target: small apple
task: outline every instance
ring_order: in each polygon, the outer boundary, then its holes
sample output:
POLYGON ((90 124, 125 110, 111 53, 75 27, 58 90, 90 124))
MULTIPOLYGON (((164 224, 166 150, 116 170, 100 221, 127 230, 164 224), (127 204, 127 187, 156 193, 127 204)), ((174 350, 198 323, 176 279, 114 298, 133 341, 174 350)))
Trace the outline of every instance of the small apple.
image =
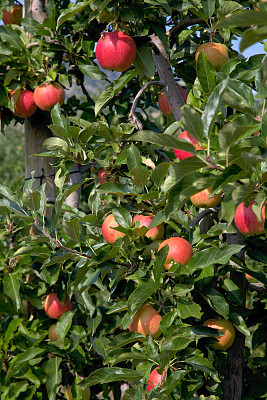
MULTIPOLYGON (((159 240, 163 238, 164 232, 164 226, 165 225, 162 224, 150 229, 146 232, 145 236, 153 241, 159 240)), ((148 228, 154 217, 153 215, 137 215, 133 218, 132 222, 134 223, 136 221, 140 223, 140 225, 137 229, 136 231, 136 235, 138 235, 140 230, 143 226, 148 228)))
POLYGON ((123 237, 126 235, 123 233, 118 231, 113 229, 113 228, 117 228, 119 225, 115 219, 116 218, 112 215, 114 214, 109 214, 104 220, 103 224, 102 225, 102 233, 104 238, 108 243, 113 244, 118 238, 119 237, 123 237))
MULTIPOLYGON (((164 115, 169 116, 173 114, 171 108, 169 104, 166 96, 164 92, 161 92, 158 97, 158 104, 161 111, 164 115)), ((188 95, 186 90, 183 87, 179 86, 178 87, 178 88, 182 97, 184 101, 185 103, 188 95)))
MULTIPOLYGON (((191 143, 195 146, 196 150, 198 150, 202 149, 200 145, 199 147, 197 140, 187 131, 183 131, 178 137, 178 138, 183 139, 191 143)), ((176 149, 174 151, 175 157, 179 159, 180 161, 186 158, 188 158, 194 156, 194 154, 182 150, 176 149)))
MULTIPOLYGON (((260 116, 255 117, 257 118, 257 120, 261 122, 262 121, 262 117, 260 116)), ((257 131, 252 134, 256 136, 260 134, 260 132, 258 131, 257 131)))
POLYGON ((220 203, 221 199, 221 195, 222 193, 217 194, 213 197, 210 198, 209 196, 211 192, 212 188, 213 187, 209 187, 209 188, 203 190, 190 197, 191 202, 197 207, 200 208, 204 208, 215 207, 220 203))
POLYGON ((34 100, 37 106, 41 109, 45 111, 51 111, 54 106, 58 103, 59 103, 61 107, 64 102, 65 97, 65 93, 63 87, 58 83, 55 82, 51 83, 45 83, 38 85, 34 91, 34 100))
POLYGON ((49 327, 48 332, 48 338, 52 341, 57 341, 58 339, 58 337, 56 331, 56 324, 53 324, 49 327))
POLYGON ((160 322, 162 318, 158 312, 151 306, 148 304, 146 304, 138 311, 134 317, 132 322, 129 327, 129 331, 134 331, 142 334, 146 336, 146 335, 151 334, 152 338, 156 339, 161 335, 160 322))
POLYGON ((165 264, 165 268, 169 270, 172 266, 175 263, 179 263, 185 266, 193 255, 193 251, 191 246, 189 242, 186 240, 182 238, 178 237, 171 237, 171 238, 164 240, 160 245, 158 249, 158 251, 166 245, 170 246, 169 247, 169 250, 167 256, 165 264))
POLYGON ((10 97, 10 98, 14 97, 14 111, 12 111, 13 114, 21 118, 28 118, 32 116, 35 112, 37 109, 37 107, 34 101, 34 95, 31 91, 24 89, 20 90, 15 90, 11 92, 10 97))
POLYGON ((265 210, 265 203, 261 211, 261 220, 259 221, 257 217, 252 208, 253 204, 257 202, 253 201, 246 207, 244 202, 239 204, 235 211, 234 218, 235 223, 238 229, 242 234, 247 235, 260 234, 264 233, 265 210))
POLYGON ((98 172, 98 179, 100 184, 105 183, 108 181, 107 178, 108 176, 106 170, 103 168, 101 168, 98 172))
POLYGON ((135 59, 137 51, 135 41, 128 35, 122 31, 115 31, 111 32, 103 33, 97 43, 96 48, 96 57, 99 64, 103 69, 108 70, 122 72, 126 70, 131 66, 135 59))
POLYGON ((68 311, 72 310, 73 306, 66 292, 65 296, 64 303, 61 303, 56 293, 52 293, 48 295, 47 295, 44 301, 44 310, 48 317, 55 319, 59 319, 62 315, 68 311))
POLYGON ((15 24, 20 26, 21 24, 22 13, 22 9, 21 5, 17 4, 14 4, 10 11, 8 11, 4 9, 3 11, 3 15, 2 19, 4 24, 6 25, 11 24, 15 24))
POLYGON ((166 370, 163 371, 163 374, 160 374, 156 371, 160 368, 158 367, 154 369, 153 369, 149 376, 148 383, 148 394, 155 386, 159 386, 162 387, 164 382, 166 379, 166 370))
POLYGON ((200 53, 204 50, 207 56, 208 61, 215 67, 216 71, 219 71, 224 64, 228 61, 228 51, 225 45, 220 43, 207 42, 200 45, 197 50, 195 54, 195 58, 196 62, 200 53))
POLYGON ((203 325, 211 328, 220 330, 224 335, 222 336, 215 336, 215 338, 219 341, 216 343, 212 344, 212 347, 217 350, 225 350, 229 348, 233 343, 235 338, 235 329, 233 325, 229 320, 223 319, 215 320, 217 319, 210 319, 205 321, 203 325))

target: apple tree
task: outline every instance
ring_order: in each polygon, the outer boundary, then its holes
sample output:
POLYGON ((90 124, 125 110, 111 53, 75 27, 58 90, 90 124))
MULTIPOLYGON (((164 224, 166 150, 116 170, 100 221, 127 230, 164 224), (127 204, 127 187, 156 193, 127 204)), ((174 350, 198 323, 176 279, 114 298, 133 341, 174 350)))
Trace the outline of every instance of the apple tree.
MULTIPOLYGON (((14 177, 9 186, 0 185, 0 227, 1 231, 0 284, 0 391, 2 400, 59 399, 92 399, 253 400, 266 398, 266 334, 267 328, 266 305, 267 262, 266 227, 266 169, 267 117, 265 112, 267 59, 264 53, 245 58, 233 48, 233 39, 241 36, 240 51, 266 38, 267 7, 265 2, 210 0, 124 0, 26 0, 15 4, 23 7, 22 19, 0 25, 0 83, 1 135, 7 135, 13 123, 25 130, 25 176, 14 177), (164 106, 159 108, 158 98, 164 92, 164 106), (61 94, 56 98, 54 88, 60 88, 61 94), (204 44, 208 50, 200 51, 199 46, 204 44)), ((13 11, 13 0, 1 0, 0 17, 13 11)))

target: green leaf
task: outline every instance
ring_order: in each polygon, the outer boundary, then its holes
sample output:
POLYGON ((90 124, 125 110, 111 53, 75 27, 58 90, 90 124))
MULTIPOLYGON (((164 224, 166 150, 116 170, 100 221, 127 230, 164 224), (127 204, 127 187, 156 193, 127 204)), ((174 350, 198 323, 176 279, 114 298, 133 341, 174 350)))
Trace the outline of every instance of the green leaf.
POLYGON ((69 221, 65 220, 63 222, 63 229, 65 234, 67 235, 78 244, 79 244, 80 233, 82 229, 82 225, 79 219, 77 218, 73 218, 69 221))
POLYGON ((27 381, 22 381, 20 382, 14 382, 9 385, 8 395, 9 396, 5 398, 9 400, 17 399, 20 394, 21 393, 25 392, 28 388, 28 386, 29 386, 27 381))
POLYGON ((62 13, 60 15, 57 20, 57 25, 56 29, 58 30, 59 27, 74 16, 75 15, 81 11, 91 3, 93 2, 93 0, 89 0, 81 3, 75 4, 70 3, 68 9, 64 9, 62 13))
POLYGON ((69 311, 65 313, 58 319, 58 320, 56 324, 56 332, 59 338, 64 339, 68 332, 72 324, 72 321, 74 316, 74 312, 73 311, 69 311))
POLYGON ((138 186, 144 189, 145 186, 147 182, 149 174, 146 168, 142 167, 136 167, 132 169, 131 170, 130 172, 132 181, 138 186))
POLYGON ((193 154, 197 153, 196 152, 194 145, 184 140, 178 139, 170 135, 166 134, 161 134, 151 131, 139 131, 130 138, 130 140, 135 141, 142 141, 166 147, 175 148, 189 152, 193 154))
POLYGON ((163 247, 165 248, 160 249, 156 256, 153 267, 154 278, 156 282, 160 282, 162 278, 162 273, 164 269, 164 265, 166 261, 167 255, 169 250, 168 245, 166 246, 163 247))
POLYGON ((267 28, 266 26, 263 26, 247 31, 244 33, 239 46, 240 47, 240 51, 242 52, 249 47, 254 44, 257 43, 264 41, 267 37, 267 28))
POLYGON ((140 339, 144 339, 144 337, 142 334, 135 332, 124 332, 122 333, 117 335, 115 339, 112 342, 111 341, 107 347, 108 350, 119 348, 121 348, 128 345, 129 344, 137 341, 140 339))
POLYGON ((159 164, 158 164, 151 174, 151 178, 154 183, 158 188, 160 187, 162 182, 166 175, 170 166, 170 163, 168 162, 163 162, 159 164))
POLYGON ((152 78, 154 76, 155 70, 155 65, 152 54, 151 48, 143 46, 138 46, 137 49, 137 54, 134 63, 135 68, 144 75, 148 77, 148 78, 152 78))
POLYGON ((68 143, 64 140, 60 138, 56 137, 50 137, 43 142, 43 147, 49 150, 59 152, 59 154, 63 155, 63 156, 68 154, 69 153, 70 153, 68 145, 68 143))
POLYGON ((247 326, 245 322, 243 316, 236 312, 234 312, 230 310, 230 318, 233 323, 238 330, 244 335, 249 337, 250 335, 250 331, 247 326))
POLYGON ((140 167, 142 164, 142 159, 139 151, 137 147, 133 144, 131 144, 131 145, 127 151, 127 164, 129 171, 136 167, 140 167))
MULTIPOLYGON (((206 357, 196 354, 191 357, 187 357, 185 361, 187 364, 191 365, 194 369, 195 370, 199 370, 205 372, 210 373, 213 375, 217 375, 217 372, 211 363, 206 357)), ((218 383, 219 379, 217 376, 217 381, 218 383)))
POLYGON ((27 190, 23 193, 22 198, 22 200, 23 204, 31 210, 35 212, 38 211, 38 210, 40 206, 41 195, 39 191, 33 191, 27 190))
POLYGON ((229 299, 229 300, 236 304, 241 305, 243 304, 243 295, 239 287, 230 279, 224 279, 222 288, 223 287, 226 291, 227 296, 229 299))
POLYGON ((4 351, 6 351, 8 347, 8 345, 10 341, 14 336, 15 333, 17 329, 20 325, 23 320, 20 318, 16 317, 15 316, 9 324, 5 333, 4 339, 4 343, 3 347, 4 351))
POLYGON ((183 298, 179 298, 177 302, 176 306, 180 313, 182 319, 187 319, 185 318, 193 317, 199 319, 200 319, 203 313, 201 311, 201 306, 192 302, 193 301, 183 298))
POLYGON ((107 77, 107 75, 101 71, 100 70, 97 66, 84 63, 80 60, 78 63, 78 66, 81 72, 86 76, 91 79, 96 80, 105 80, 107 77))
POLYGON ((188 274, 192 274, 194 272, 199 269, 205 268, 212 265, 217 264, 223 265, 229 262, 230 258, 235 254, 239 252, 245 245, 228 245, 221 248, 215 247, 210 248, 199 251, 196 252, 189 261, 186 267, 188 274))
POLYGON ((95 116, 99 115, 98 114, 108 102, 126 86, 137 74, 137 72, 134 68, 134 70, 130 69, 130 70, 123 74, 116 80, 114 81, 102 92, 100 94, 95 101, 95 116))
POLYGON ((21 301, 20 294, 19 295, 20 288, 21 274, 16 273, 12 273, 12 274, 5 275, 3 279, 3 286, 4 292, 7 296, 11 298, 17 311, 19 309, 21 305, 21 301))
POLYGON ((210 305, 217 313, 221 315, 226 319, 228 319, 229 315, 229 305, 228 303, 220 292, 214 288, 210 287, 210 288, 206 287, 205 289, 201 291, 202 296, 207 300, 210 305))
POLYGON ((186 130, 200 143, 202 142, 203 132, 203 125, 202 120, 199 113, 193 108, 187 105, 184 105, 181 111, 181 122, 185 130, 186 130))
POLYGON ((119 208, 114 208, 112 209, 112 213, 115 218, 116 222, 121 226, 127 229, 131 228, 132 226, 132 218, 130 212, 126 209, 121 207, 119 208))
POLYGON ((129 297, 128 302, 128 314, 133 317, 136 313, 151 295, 159 289, 161 285, 160 282, 147 282, 149 283, 139 284, 138 286, 131 294, 129 297))
POLYGON ((227 88, 229 80, 229 77, 221 82, 217 85, 211 94, 208 100, 204 111, 202 115, 202 122, 204 127, 203 132, 205 137, 208 138, 212 130, 217 117, 218 113, 220 110, 223 98, 223 96, 227 88))
POLYGON ((204 93, 210 93, 215 87, 215 74, 216 70, 212 64, 208 61, 206 51, 202 50, 197 59, 196 65, 197 75, 201 86, 204 93))
POLYGON ((89 376, 82 381, 81 386, 84 387, 101 384, 120 381, 139 381, 143 376, 140 372, 125 368, 113 367, 107 368, 101 368, 92 372, 89 376))
POLYGON ((266 25, 267 15, 267 11, 260 11, 247 10, 245 11, 239 12, 232 15, 228 15, 217 23, 215 26, 218 27, 248 27, 252 25, 260 26, 264 26, 266 25))
POLYGON ((14 357, 10 364, 8 371, 5 378, 5 381, 8 382, 11 377, 15 375, 17 371, 29 362, 32 361, 46 351, 44 348, 34 347, 30 347, 22 353, 20 353, 14 357))
POLYGON ((61 382, 62 376, 62 371, 58 369, 62 360, 60 357, 54 357, 49 359, 46 365, 46 373, 47 377, 46 382, 46 387, 49 400, 56 400, 57 394, 56 396, 57 390, 61 382))
POLYGON ((188 373, 188 371, 181 370, 177 370, 179 371, 172 372, 170 376, 167 378, 166 383, 163 384, 163 388, 160 391, 160 393, 164 393, 166 395, 170 395, 175 388, 180 386, 177 385, 185 378, 185 377, 188 373))
POLYGON ((70 122, 61 112, 61 107, 58 102, 53 108, 51 111, 51 115, 54 126, 55 125, 62 127, 66 132, 69 130, 70 126, 70 122))
POLYGON ((174 351, 176 352, 181 350, 187 348, 190 343, 192 342, 192 338, 190 338, 185 336, 175 335, 171 337, 171 338, 163 340, 161 344, 161 353, 165 351, 174 351))
POLYGON ((201 2, 203 9, 204 14, 209 18, 211 18, 215 11, 215 0, 201 0, 201 2))

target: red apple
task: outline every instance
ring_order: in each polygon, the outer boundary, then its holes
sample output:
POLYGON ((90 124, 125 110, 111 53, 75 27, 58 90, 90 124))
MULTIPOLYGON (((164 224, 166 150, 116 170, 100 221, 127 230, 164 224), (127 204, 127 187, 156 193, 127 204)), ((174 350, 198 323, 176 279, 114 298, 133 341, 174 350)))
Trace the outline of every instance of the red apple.
POLYGON ((58 339, 58 337, 56 331, 56 324, 53 324, 49 327, 48 332, 48 338, 52 341, 57 341, 58 339))
POLYGON ((52 82, 54 83, 44 83, 37 86, 34 92, 34 100, 37 106, 41 109, 45 111, 51 111, 54 106, 58 103, 59 103, 61 107, 64 102, 65 97, 65 93, 63 87, 58 83, 52 82))
POLYGON ((24 118, 28 118, 32 116, 35 112, 37 108, 37 107, 34 101, 34 93, 28 90, 24 89, 16 91, 17 90, 15 90, 11 92, 10 96, 11 100, 14 95, 14 103, 15 101, 13 114, 19 117, 24 118))
POLYGON ((148 304, 146 304, 138 311, 134 317, 132 322, 129 327, 129 331, 134 331, 142 334, 146 336, 146 335, 151 334, 152 338, 156 339, 161 335, 160 322, 162 318, 158 312, 151 306, 148 304))
MULTIPOLYGON (((200 150, 201 148, 201 146, 199 146, 197 141, 189 132, 185 131, 183 131, 178 137, 178 138, 183 139, 191 143, 195 146, 196 150, 200 150)), ((175 148, 174 153, 176 158, 179 158, 180 161, 186 158, 194 156, 194 154, 182 150, 176 149, 175 148)))
POLYGON ((191 246, 189 242, 186 240, 182 238, 178 237, 171 237, 171 238, 164 240, 160 245, 158 249, 159 250, 165 246, 165 245, 169 245, 169 250, 167 256, 165 266, 165 268, 169 270, 172 266, 175 263, 179 263, 185 266, 193 255, 193 251, 191 246))
POLYGON ((100 184, 108 182, 107 181, 107 175, 108 177, 106 170, 103 168, 101 168, 98 172, 98 179, 100 184))
POLYGON ((44 301, 44 310, 48 317, 55 319, 59 319, 62 315, 68 311, 72 310, 73 306, 66 292, 65 297, 64 303, 61 303, 56 293, 52 293, 48 295, 47 295, 44 301))
MULTIPOLYGON (((159 240, 163 238, 164 232, 164 226, 165 225, 162 224, 150 229, 146 232, 145 236, 153 241, 159 240)), ((138 236, 141 227, 148 227, 152 221, 154 217, 153 215, 137 215, 133 218, 132 222, 139 221, 140 225, 137 229, 136 233, 138 236)))
POLYGON ((16 24, 20 26, 21 24, 22 13, 22 9, 21 5, 15 3, 10 11, 8 11, 4 9, 3 11, 3 15, 2 19, 4 24, 6 25, 11 24, 16 24))
POLYGON ((99 64, 103 69, 108 70, 122 72, 128 69, 134 61, 136 56, 137 51, 135 42, 130 36, 125 33, 121 31, 115 31, 111 32, 103 33, 97 43, 96 48, 96 57, 99 64))
POLYGON ((222 336, 215 336, 215 338, 219 341, 216 343, 212 344, 212 348, 219 350, 225 350, 229 348, 233 343, 235 338, 235 329, 233 325, 229 320, 223 319, 218 320, 214 319, 210 319, 205 321, 203 325, 211 328, 220 330, 224 335, 222 336))
POLYGON ((104 220, 103 224, 102 225, 102 233, 104 238, 108 243, 113 244, 118 238, 119 237, 123 237, 126 235, 123 233, 113 229, 119 226, 114 217, 113 214, 109 214, 104 220))
POLYGON ((153 369, 149 376, 148 383, 148 394, 155 386, 159 386, 162 387, 164 382, 166 379, 166 371, 164 370, 162 375, 157 372, 157 370, 160 368, 158 367, 154 369, 153 369))
POLYGON ((197 207, 202 208, 216 207, 220 202, 221 200, 221 193, 217 194, 213 197, 210 198, 209 196, 211 192, 212 188, 213 187, 209 187, 209 188, 203 190, 190 197, 191 202, 197 207))
POLYGON ((261 220, 259 221, 257 217, 252 208, 252 205, 257 202, 252 201, 247 208, 244 203, 245 202, 240 203, 235 211, 234 218, 235 223, 240 232, 245 235, 261 234, 264 233, 265 210, 265 203, 261 211, 261 220))
MULTIPOLYGON (((167 98, 164 92, 161 92, 158 97, 158 104, 161 111, 164 115, 169 116, 173 114, 168 102, 167 98)), ((186 90, 183 87, 179 86, 178 87, 178 88, 185 103, 187 99, 187 97, 188 95, 186 90)))

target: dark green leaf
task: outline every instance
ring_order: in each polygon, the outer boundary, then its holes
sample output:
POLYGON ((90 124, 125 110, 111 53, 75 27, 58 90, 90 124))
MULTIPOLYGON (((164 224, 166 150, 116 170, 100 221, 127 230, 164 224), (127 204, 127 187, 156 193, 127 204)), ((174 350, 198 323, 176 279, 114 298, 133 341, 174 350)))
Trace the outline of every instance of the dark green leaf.
POLYGON ((214 288, 210 287, 210 288, 206 287, 201 293, 206 300, 207 300, 210 305, 217 313, 221 315, 226 319, 228 319, 229 315, 229 305, 228 303, 220 292, 214 288))
POLYGON ((46 383, 46 387, 49 400, 55 400, 57 396, 56 394, 59 386, 61 382, 62 375, 62 371, 58 369, 62 360, 60 357, 53 357, 48 360, 46 367, 46 372, 47 376, 46 383))
POLYGON ((101 368, 97 370, 92 372, 89 376, 82 381, 81 386, 84 387, 95 385, 101 383, 101 384, 119 381, 139 381, 143 377, 141 373, 130 369, 115 367, 110 367, 108 368, 101 368))
POLYGON ((204 93, 210 93, 215 87, 215 73, 216 71, 212 64, 208 61, 207 56, 205 51, 203 50, 199 55, 197 59, 196 67, 197 71, 197 75, 201 86, 204 93))

